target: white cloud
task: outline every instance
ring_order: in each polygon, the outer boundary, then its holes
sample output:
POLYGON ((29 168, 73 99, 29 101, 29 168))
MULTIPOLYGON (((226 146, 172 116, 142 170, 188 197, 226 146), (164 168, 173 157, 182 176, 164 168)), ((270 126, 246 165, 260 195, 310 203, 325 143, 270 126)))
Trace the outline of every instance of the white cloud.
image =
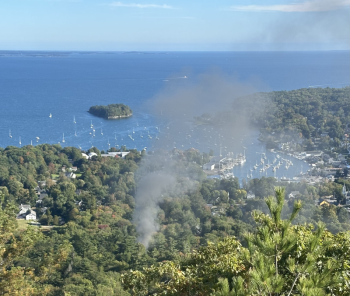
POLYGON ((110 5, 114 7, 124 7, 139 8, 143 9, 144 8, 155 8, 170 9, 174 9, 174 7, 165 4, 161 5, 153 4, 146 4, 130 3, 114 2, 110 4, 110 5))
POLYGON ((310 0, 312 1, 307 1, 299 3, 294 3, 282 5, 261 5, 231 6, 228 10, 237 11, 250 11, 254 12, 267 11, 293 12, 317 12, 337 10, 350 6, 350 0, 310 0))

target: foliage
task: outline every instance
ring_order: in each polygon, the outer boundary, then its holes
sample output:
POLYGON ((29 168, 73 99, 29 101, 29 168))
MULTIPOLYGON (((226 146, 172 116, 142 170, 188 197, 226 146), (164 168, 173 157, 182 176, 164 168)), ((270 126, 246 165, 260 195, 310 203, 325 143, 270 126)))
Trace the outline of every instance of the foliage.
POLYGON ((254 219, 258 226, 255 232, 246 234, 247 248, 242 247, 234 237, 227 238, 217 244, 212 244, 193 252, 184 258, 176 261, 169 261, 146 268, 142 271, 131 271, 123 276, 124 287, 137 295, 207 295, 211 293, 215 295, 297 295, 344 295, 349 293, 349 257, 348 252, 343 253, 350 242, 350 234, 342 233, 334 236, 327 231, 321 223, 314 232, 311 225, 299 226, 293 226, 291 223, 301 209, 301 202, 295 202, 291 216, 286 220, 281 219, 284 202, 284 189, 278 187, 275 192, 276 197, 269 196, 266 200, 270 215, 259 212, 253 212, 254 219))
POLYGON ((127 117, 131 115, 132 115, 132 110, 127 106, 123 104, 110 104, 106 106, 98 105, 90 107, 89 112, 94 115, 100 117, 107 118, 105 119, 116 117, 114 118, 123 117, 127 117))

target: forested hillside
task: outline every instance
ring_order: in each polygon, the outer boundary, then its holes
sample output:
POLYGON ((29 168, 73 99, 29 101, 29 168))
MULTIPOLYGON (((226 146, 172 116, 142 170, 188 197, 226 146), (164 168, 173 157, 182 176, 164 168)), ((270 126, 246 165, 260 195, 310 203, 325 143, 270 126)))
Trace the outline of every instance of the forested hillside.
MULTIPOLYGON (((2 256, 8 256, 9 252, 15 252, 11 260, 2 271, 0 280, 4 289, 20 289, 22 284, 18 274, 25 274, 26 286, 40 295, 61 295, 121 295, 120 274, 130 269, 137 270, 165 260, 179 260, 199 247, 204 246, 210 241, 215 243, 226 237, 235 236, 244 245, 244 233, 254 231, 256 224, 251 213, 257 209, 266 213, 267 209, 263 198, 274 193, 274 187, 279 184, 272 178, 255 179, 240 187, 237 179, 220 180, 216 179, 206 179, 200 166, 208 158, 208 154, 201 154, 195 150, 184 151, 182 155, 169 153, 170 157, 195 174, 198 178, 195 189, 180 196, 165 196, 159 205, 158 220, 161 229, 154 234, 147 251, 137 240, 138 235, 132 222, 132 212, 135 207, 136 171, 145 155, 133 150, 125 158, 101 157, 98 149, 91 149, 98 154, 90 159, 83 158, 80 150, 70 147, 62 148, 58 145, 45 145, 36 146, 10 147, 0 150, 1 174, 0 178, 2 202, 1 224, 7 226, 1 229, 1 243, 5 251, 2 256), (29 204, 36 213, 41 226, 30 226, 24 230, 21 220, 15 220, 19 204, 29 204), (40 193, 47 192, 40 203, 37 193, 37 180, 42 188, 40 193), (74 168, 77 178, 68 178, 62 168, 67 172, 74 168), (247 190, 256 193, 256 199, 246 200, 247 190), (13 248, 13 244, 24 247, 18 252, 13 248)), ((299 198, 303 203, 303 208, 294 223, 324 221, 333 233, 350 229, 349 215, 343 208, 334 206, 316 206, 315 201, 321 196, 325 196, 337 191, 340 198, 343 182, 350 188, 350 182, 339 180, 339 183, 330 183, 319 186, 310 186, 306 184, 289 184, 286 189, 288 193, 294 190, 300 190, 299 198)), ((286 201, 283 216, 288 216, 293 210, 294 199, 286 201)))
MULTIPOLYGON (((209 161, 210 156, 195 149, 166 151, 160 150, 149 153, 121 148, 129 153, 124 157, 102 157, 99 149, 91 148, 84 156, 78 148, 44 144, 32 146, 0 148, 0 254, 2 262, 0 273, 0 294, 5 295, 148 295, 165 293, 177 295, 266 295, 273 293, 284 295, 323 295, 331 293, 338 295, 349 293, 348 271, 349 259, 347 253, 350 225, 349 213, 343 205, 346 201, 342 189, 350 190, 350 181, 339 177, 333 182, 327 181, 316 184, 279 182, 274 178, 251 179, 240 184, 237 178, 223 179, 208 179, 201 166, 209 161), (137 241, 140 237, 135 225, 138 193, 145 189, 139 185, 143 177, 154 172, 163 172, 166 166, 176 181, 173 188, 163 191, 154 208, 156 226, 150 236, 148 248, 137 241), (35 213, 39 224, 32 225, 22 218, 35 213), (267 196, 275 196, 275 188, 283 186, 277 192, 277 200, 267 196), (335 204, 321 201, 334 197, 335 204)), ((259 124, 263 135, 310 138, 326 132, 335 144, 349 121, 349 88, 339 89, 306 89, 257 95, 244 100, 244 108, 252 104, 250 112, 253 123, 259 124), (255 112, 255 107, 262 109, 266 114, 255 112), (263 99, 254 104, 258 97, 263 99)), ((215 125, 233 113, 223 112, 214 123, 212 115, 197 118, 198 122, 215 125)), ((150 182, 149 187, 160 185, 150 182)), ((237 108, 243 101, 235 102, 237 108)), ((242 111, 241 116, 248 116, 242 111)))

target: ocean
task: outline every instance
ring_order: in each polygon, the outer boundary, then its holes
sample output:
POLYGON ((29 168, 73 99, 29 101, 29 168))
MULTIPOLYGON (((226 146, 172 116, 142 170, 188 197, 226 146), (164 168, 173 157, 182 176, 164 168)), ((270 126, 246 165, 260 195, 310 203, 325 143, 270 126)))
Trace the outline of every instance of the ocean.
MULTIPOLYGON (((305 52, 119 52, 41 52, 0 51, 0 147, 59 143, 63 146, 74 146, 86 150, 93 146, 103 151, 114 146, 118 148, 124 145, 130 148, 141 149, 148 146, 150 150, 156 138, 160 138, 167 123, 163 121, 161 127, 156 114, 151 112, 145 107, 149 101, 165 88, 169 80, 176 80, 179 85, 195 81, 200 74, 218 70, 222 75, 235 76, 240 81, 258 81, 256 88, 258 91, 285 90, 312 87, 342 87, 350 84, 350 51, 305 52), (95 117, 87 112, 91 105, 106 105, 111 103, 124 103, 131 107, 134 115, 128 119, 116 120, 106 120, 95 117)), ((257 151, 262 151, 263 146, 248 135, 249 141, 246 153, 250 166, 258 160, 257 151)), ((302 169, 302 163, 296 163, 297 169, 284 172, 284 176, 291 177, 302 169)), ((249 170, 247 166, 234 173, 242 179, 249 170)), ((199 144, 191 143, 193 147, 206 151, 199 144)), ((305 163, 304 171, 308 168, 305 163)))

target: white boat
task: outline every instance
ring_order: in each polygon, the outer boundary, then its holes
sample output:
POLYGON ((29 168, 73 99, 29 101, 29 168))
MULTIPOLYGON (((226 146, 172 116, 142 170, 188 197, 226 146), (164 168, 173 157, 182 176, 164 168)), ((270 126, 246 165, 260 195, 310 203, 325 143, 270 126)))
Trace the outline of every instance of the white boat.
POLYGON ((75 136, 77 136, 76 130, 75 132, 75 136))
POLYGON ((52 118, 52 114, 50 112, 49 118, 52 118))
POLYGON ((101 135, 103 135, 102 128, 101 129, 101 135))
POLYGON ((11 129, 9 129, 9 137, 12 138, 11 129))
POLYGON ((21 137, 19 137, 19 145, 21 145, 21 137))
POLYGON ((92 119, 91 122, 90 128, 93 128, 92 119))
POLYGON ((74 115, 73 121, 74 125, 76 122, 75 117, 74 115))
POLYGON ((63 135, 62 142, 65 143, 64 134, 63 132, 63 135))

